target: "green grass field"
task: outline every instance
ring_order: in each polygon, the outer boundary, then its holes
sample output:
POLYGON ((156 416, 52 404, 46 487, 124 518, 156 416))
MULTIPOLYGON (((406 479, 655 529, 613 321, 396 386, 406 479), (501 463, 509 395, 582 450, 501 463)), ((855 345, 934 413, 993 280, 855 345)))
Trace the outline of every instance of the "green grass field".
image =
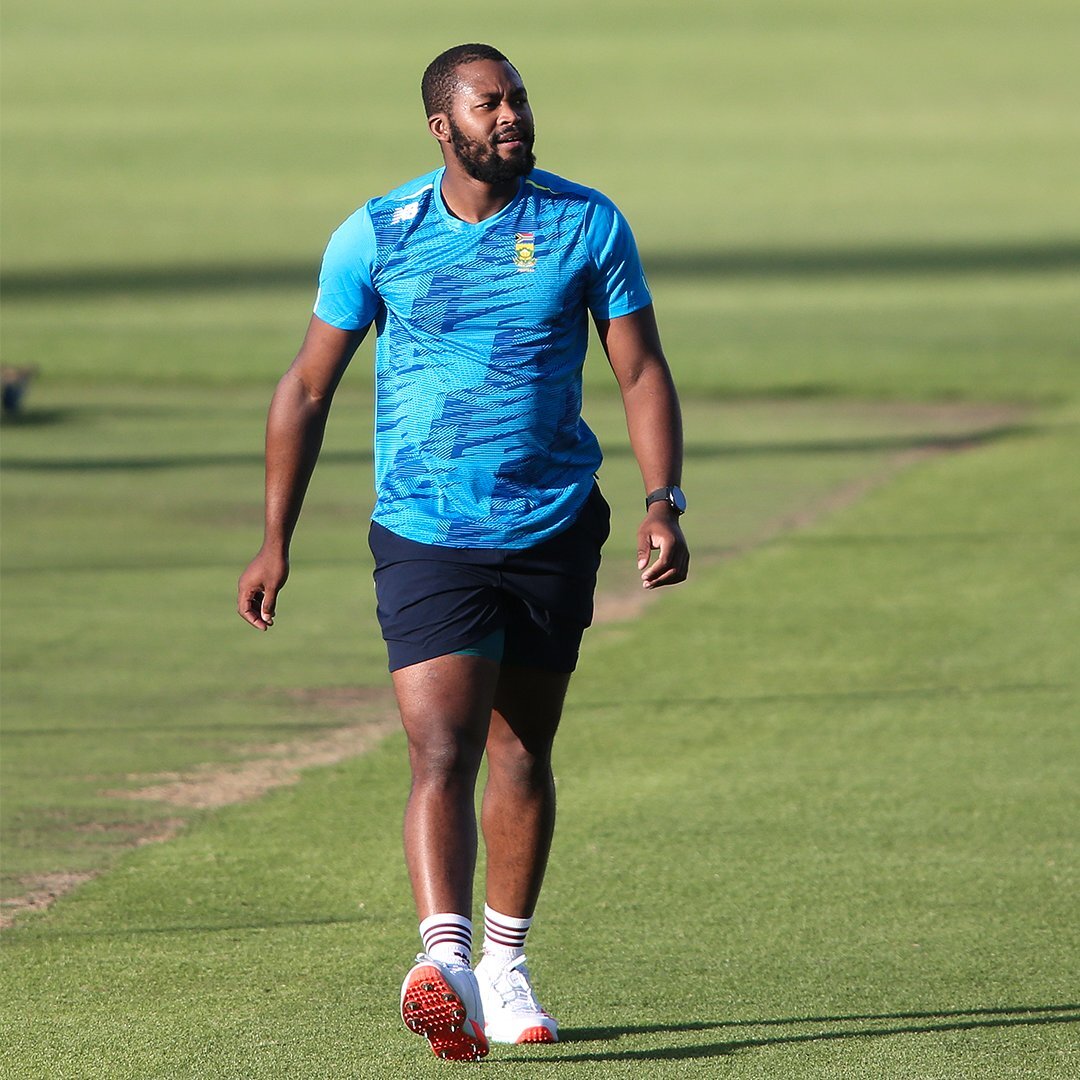
POLYGON ((1080 225, 1075 6, 1062 3, 733 4, 555 3, 505 17, 477 4, 346 10, 335 4, 189 4, 178 10, 17 0, 3 10, 3 363, 40 367, 23 414, 3 424, 3 899, 15 925, 3 932, 1 1075, 22 1078, 390 1078, 446 1074, 395 1015, 399 981, 418 945, 398 837, 408 769, 389 711, 363 532, 371 499, 369 345, 341 390, 273 634, 252 634, 233 613, 234 581, 261 533, 261 429, 270 389, 302 336, 325 237, 357 205, 435 161, 418 102, 419 70, 452 42, 490 39, 518 59, 537 111, 539 163, 607 190, 635 224, 686 411, 693 581, 638 606, 631 552, 640 488, 609 374, 594 354, 587 368, 587 414, 608 449, 602 480, 616 511, 600 587, 605 619, 590 632, 556 752, 561 824, 530 953, 542 994, 566 1033, 558 1047, 496 1049, 483 1067, 542 1077, 1071 1078, 1080 1073, 1078 650, 1080 646, 1080 225))

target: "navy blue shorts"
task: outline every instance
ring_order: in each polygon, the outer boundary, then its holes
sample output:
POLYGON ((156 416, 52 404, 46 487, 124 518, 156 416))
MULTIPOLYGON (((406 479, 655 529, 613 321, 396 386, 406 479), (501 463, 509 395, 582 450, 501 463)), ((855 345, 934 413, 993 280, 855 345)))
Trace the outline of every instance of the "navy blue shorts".
MULTIPOLYGON (((373 522, 368 539, 376 563, 374 572, 380 625, 387 646, 391 671, 451 653, 476 651, 477 643, 499 640, 503 662, 568 673, 575 669, 583 631, 592 622, 594 593, 602 546, 610 530, 610 509, 597 485, 571 526, 538 545, 524 550, 460 548, 427 545, 405 539, 373 522)), ((491 655, 484 645, 478 654, 491 655)))

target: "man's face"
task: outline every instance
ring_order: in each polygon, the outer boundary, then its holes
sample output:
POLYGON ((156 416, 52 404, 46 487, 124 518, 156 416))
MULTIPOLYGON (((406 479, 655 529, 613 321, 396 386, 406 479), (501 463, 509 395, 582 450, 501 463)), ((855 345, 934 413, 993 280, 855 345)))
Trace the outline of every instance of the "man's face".
POLYGON ((485 60, 463 65, 457 69, 457 82, 448 116, 450 139, 454 154, 465 171, 475 179, 491 184, 503 183, 528 174, 535 165, 533 117, 524 86, 516 70, 509 63, 485 60))

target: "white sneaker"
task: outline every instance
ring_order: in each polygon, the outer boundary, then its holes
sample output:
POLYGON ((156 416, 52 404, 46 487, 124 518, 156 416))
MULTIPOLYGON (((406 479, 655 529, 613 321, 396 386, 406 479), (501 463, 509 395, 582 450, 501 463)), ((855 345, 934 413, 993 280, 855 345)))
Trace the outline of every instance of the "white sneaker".
POLYGON ((488 1054, 488 1042, 485 1036, 483 1007, 475 975, 468 965, 436 961, 422 952, 404 980, 401 992, 401 1015, 406 1026, 413 1032, 426 1038, 437 1057, 458 1061, 478 1061, 488 1054))
POLYGON ((528 1043, 552 1043, 558 1041, 558 1026, 556 1020, 541 1007, 531 985, 525 955, 521 956, 503 965, 486 954, 477 966, 476 973, 486 1026, 487 1037, 491 1042, 517 1044, 528 1043))

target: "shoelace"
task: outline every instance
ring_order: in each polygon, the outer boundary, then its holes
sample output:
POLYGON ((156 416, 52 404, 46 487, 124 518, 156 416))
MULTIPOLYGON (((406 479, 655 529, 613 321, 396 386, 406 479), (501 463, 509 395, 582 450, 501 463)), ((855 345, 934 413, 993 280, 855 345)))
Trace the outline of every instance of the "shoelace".
POLYGON ((544 1012, 535 996, 530 983, 528 970, 522 957, 504 969, 493 982, 493 986, 507 1007, 516 1012, 544 1012))
POLYGON ((441 966, 446 969, 455 974, 471 971, 470 965, 464 962, 442 961, 435 961, 429 954, 421 952, 417 954, 415 959, 417 963, 429 963, 441 966))

